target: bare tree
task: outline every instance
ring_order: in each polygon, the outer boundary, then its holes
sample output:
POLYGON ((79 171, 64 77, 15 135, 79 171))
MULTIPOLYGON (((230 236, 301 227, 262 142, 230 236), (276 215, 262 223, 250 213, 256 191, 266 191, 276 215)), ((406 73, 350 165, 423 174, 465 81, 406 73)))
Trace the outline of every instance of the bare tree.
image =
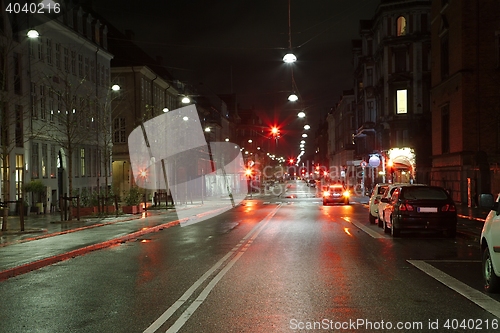
POLYGON ((73 192, 74 160, 80 146, 84 144, 96 144, 97 121, 95 120, 97 116, 95 108, 95 91, 92 86, 84 79, 74 80, 69 73, 53 70, 52 72, 38 73, 49 90, 49 97, 56 100, 56 110, 51 110, 50 119, 52 123, 50 127, 46 127, 44 132, 47 138, 62 148, 67 153, 68 179, 69 197, 73 192))

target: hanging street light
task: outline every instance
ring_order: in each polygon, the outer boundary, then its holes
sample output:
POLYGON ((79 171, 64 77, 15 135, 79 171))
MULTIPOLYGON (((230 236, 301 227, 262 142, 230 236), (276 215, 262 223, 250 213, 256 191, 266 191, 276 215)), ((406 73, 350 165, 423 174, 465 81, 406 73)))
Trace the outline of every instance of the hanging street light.
POLYGON ((288 100, 292 102, 294 102, 298 100, 298 96, 296 94, 292 93, 293 94, 289 95, 288 100))
POLYGON ((39 36, 39 34, 37 30, 32 29, 27 32, 27 37, 30 38, 38 38, 39 36))
POLYGON ((290 53, 286 54, 283 58, 283 61, 286 63, 290 64, 296 62, 294 61, 298 61, 297 60, 296 56, 292 53, 290 53))

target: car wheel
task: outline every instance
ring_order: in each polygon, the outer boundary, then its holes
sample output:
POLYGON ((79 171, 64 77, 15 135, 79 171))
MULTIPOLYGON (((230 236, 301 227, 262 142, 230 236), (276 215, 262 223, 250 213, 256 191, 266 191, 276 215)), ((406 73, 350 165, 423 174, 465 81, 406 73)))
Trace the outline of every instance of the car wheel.
POLYGON ((500 291, 500 277, 496 276, 496 275, 493 269, 492 260, 488 247, 487 246, 483 252, 482 261, 482 270, 484 281, 484 288, 486 292, 493 293, 500 291))
POLYGON ((373 224, 377 221, 374 221, 377 219, 370 213, 372 212, 369 212, 369 221, 372 225, 373 224))
POLYGON ((391 229, 390 229, 392 237, 399 237, 400 235, 400 229, 395 227, 394 223, 394 219, 391 215, 391 229))
POLYGON ((349 200, 345 200, 344 204, 345 202, 345 205, 349 205, 349 200))
POLYGON ((327 204, 327 203, 324 199, 323 201, 323 206, 326 206, 327 204))

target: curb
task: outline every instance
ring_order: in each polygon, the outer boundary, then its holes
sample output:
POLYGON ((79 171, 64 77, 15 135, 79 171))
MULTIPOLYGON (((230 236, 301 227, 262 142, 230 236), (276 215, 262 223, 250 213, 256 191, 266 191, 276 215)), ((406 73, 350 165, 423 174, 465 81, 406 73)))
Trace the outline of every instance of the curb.
POLYGON ((137 238, 143 235, 159 231, 180 224, 181 220, 176 220, 152 227, 146 227, 136 232, 120 237, 103 242, 87 246, 82 248, 52 256, 19 266, 14 267, 0 272, 0 281, 6 280, 15 276, 30 272, 55 263, 79 256, 80 256, 93 251, 109 247, 116 244, 123 243, 132 239, 137 238))

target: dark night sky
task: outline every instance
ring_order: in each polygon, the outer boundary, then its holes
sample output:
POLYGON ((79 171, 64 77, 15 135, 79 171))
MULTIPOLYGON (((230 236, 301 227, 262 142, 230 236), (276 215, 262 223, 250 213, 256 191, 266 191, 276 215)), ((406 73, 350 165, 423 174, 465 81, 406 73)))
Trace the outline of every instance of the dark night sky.
POLYGON ((246 108, 254 107, 266 115, 265 123, 275 122, 293 127, 298 109, 306 108, 308 119, 314 129, 319 121, 338 100, 343 90, 352 89, 352 66, 351 39, 359 39, 359 20, 373 18, 379 0, 291 0, 291 43, 298 60, 293 66, 294 76, 301 102, 293 104, 286 99, 292 90, 292 78, 290 66, 283 63, 282 58, 289 50, 289 35, 288 0, 210 0, 200 1, 190 0, 172 1, 145 0, 141 1, 123 0, 93 0, 94 9, 121 30, 130 29, 134 31, 136 44, 146 50, 153 56, 160 55, 163 59, 163 63, 175 77, 194 85, 201 84, 216 93, 236 93, 241 107, 246 108))

